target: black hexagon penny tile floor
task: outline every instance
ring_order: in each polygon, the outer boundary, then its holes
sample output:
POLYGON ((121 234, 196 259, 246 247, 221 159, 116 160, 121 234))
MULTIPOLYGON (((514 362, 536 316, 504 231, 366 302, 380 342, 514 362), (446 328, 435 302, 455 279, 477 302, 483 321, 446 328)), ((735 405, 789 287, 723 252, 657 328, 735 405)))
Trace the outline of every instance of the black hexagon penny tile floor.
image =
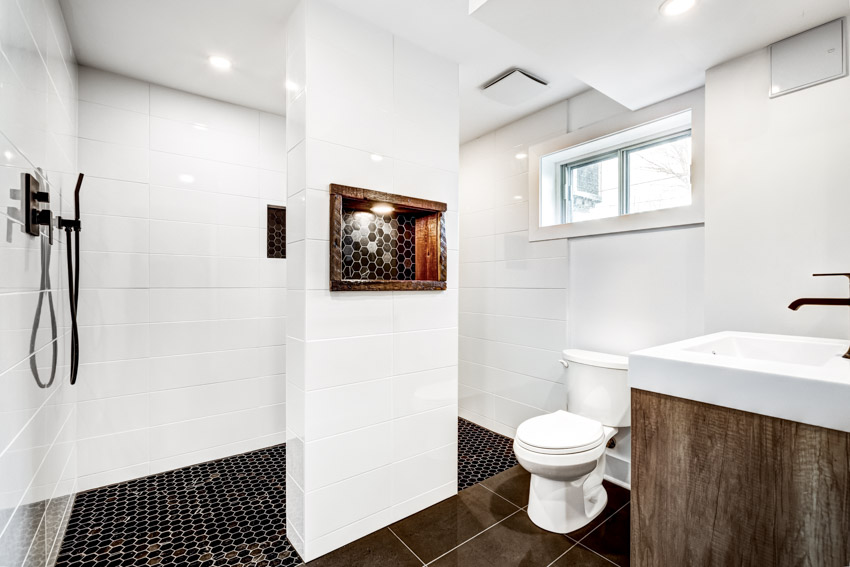
POLYGON ((513 439, 503 436, 459 417, 458 436, 458 490, 468 488, 508 469, 518 464, 513 451, 513 439))
MULTIPOLYGON (((216 565, 271 567, 304 565, 286 537, 285 444, 113 485, 78 494, 56 567, 126 567, 182 565, 204 567, 216 565)), ((511 440, 463 419, 459 420, 458 489, 468 488, 516 465, 511 440)))
POLYGON ((301 565, 302 561, 286 538, 285 519, 285 444, 97 489, 77 495, 58 561, 57 567, 100 567, 190 565, 195 566, 232 565, 283 566, 301 565))

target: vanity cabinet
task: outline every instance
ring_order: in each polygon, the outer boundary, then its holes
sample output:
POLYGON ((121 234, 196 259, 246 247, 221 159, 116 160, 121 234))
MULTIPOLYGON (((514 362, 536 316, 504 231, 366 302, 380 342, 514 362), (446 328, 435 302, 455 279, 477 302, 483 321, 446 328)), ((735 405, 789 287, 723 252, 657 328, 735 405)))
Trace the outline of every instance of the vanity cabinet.
POLYGON ((641 390, 632 389, 631 565, 639 567, 762 566, 844 567, 850 565, 850 433, 823 428, 641 390))

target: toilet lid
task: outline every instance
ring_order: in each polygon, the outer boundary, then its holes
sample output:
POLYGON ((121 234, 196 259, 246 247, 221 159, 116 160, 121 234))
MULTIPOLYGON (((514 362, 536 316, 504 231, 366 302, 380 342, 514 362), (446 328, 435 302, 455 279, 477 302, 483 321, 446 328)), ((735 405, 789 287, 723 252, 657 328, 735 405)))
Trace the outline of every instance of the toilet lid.
POLYGON ((517 430, 516 439, 529 450, 544 453, 573 453, 591 449, 599 445, 604 437, 603 427, 600 422, 564 411, 560 410, 553 413, 532 418, 522 423, 517 430))

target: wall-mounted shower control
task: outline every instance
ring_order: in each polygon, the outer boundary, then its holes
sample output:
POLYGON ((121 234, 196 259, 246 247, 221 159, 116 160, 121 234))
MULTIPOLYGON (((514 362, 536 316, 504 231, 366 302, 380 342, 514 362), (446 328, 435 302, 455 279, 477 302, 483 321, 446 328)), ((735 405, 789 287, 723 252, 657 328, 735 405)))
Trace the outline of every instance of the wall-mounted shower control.
POLYGON ((40 226, 47 226, 50 243, 53 244, 53 218, 52 213, 45 205, 49 203, 49 192, 40 191, 40 181, 30 173, 22 173, 21 178, 21 208, 24 224, 24 232, 37 237, 40 233, 40 226))

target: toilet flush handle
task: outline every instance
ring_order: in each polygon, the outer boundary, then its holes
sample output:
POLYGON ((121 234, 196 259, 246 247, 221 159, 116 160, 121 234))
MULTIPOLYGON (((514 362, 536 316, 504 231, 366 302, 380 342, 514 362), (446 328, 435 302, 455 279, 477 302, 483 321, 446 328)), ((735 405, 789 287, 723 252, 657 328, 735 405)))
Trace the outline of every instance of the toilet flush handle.
POLYGON ((566 361, 562 359, 559 359, 559 361, 565 368, 569 368, 569 363, 566 361))

